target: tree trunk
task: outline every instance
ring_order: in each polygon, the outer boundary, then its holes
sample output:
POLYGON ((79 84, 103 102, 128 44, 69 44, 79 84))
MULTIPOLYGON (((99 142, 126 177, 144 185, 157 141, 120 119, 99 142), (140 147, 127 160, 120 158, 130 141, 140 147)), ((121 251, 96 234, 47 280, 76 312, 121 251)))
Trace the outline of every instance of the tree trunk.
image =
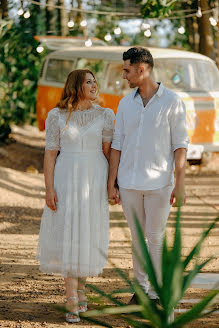
MULTIPOLYGON (((215 56, 214 41, 213 36, 212 27, 209 20, 210 14, 206 13, 207 14, 203 14, 201 18, 198 18, 199 32, 200 38, 199 47, 199 51, 200 53, 209 57, 215 60, 215 56)), ((207 0, 200 0, 201 9, 202 11, 209 10, 209 8, 207 0)))
MULTIPOLYGON (((76 24, 79 28, 79 33, 80 35, 80 31, 84 36, 87 36, 87 28, 85 27, 80 26, 80 22, 86 18, 84 14, 81 12, 77 12, 75 20, 76 24)), ((82 9, 82 0, 77 0, 77 7, 78 9, 82 9)))
POLYGON ((1 0, 0 13, 0 18, 3 19, 7 19, 8 17, 8 1, 6 0, 1 0))
MULTIPOLYGON (((56 34, 56 22, 57 18, 56 9, 53 7, 46 7, 46 28, 47 34, 57 35, 56 34)), ((54 0, 46 0, 46 4, 49 5, 54 6, 55 4, 54 0)))
POLYGON ((65 1, 63 0, 58 0, 58 5, 64 7, 60 9, 58 9, 58 23, 57 21, 58 27, 58 34, 62 36, 66 36, 68 33, 68 25, 67 27, 68 19, 68 14, 66 10, 65 3, 65 1))
POLYGON ((195 25, 194 18, 192 17, 185 19, 186 29, 188 32, 188 42, 190 47, 192 51, 196 51, 195 42, 195 27, 194 23, 195 25))

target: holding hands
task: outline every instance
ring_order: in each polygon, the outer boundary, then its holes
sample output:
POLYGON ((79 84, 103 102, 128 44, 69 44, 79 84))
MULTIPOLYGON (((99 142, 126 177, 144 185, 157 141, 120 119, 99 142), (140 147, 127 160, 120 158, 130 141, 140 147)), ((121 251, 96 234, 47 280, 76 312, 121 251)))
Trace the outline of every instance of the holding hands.
POLYGON ((108 183, 108 197, 110 205, 121 204, 120 195, 120 193, 118 187, 117 187, 113 184, 108 183))

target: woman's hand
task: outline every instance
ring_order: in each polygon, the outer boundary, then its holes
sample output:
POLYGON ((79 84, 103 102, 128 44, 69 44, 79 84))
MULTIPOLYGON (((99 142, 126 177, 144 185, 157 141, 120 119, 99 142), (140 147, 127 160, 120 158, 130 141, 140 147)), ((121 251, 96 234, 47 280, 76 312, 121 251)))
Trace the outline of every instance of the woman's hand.
POLYGON ((57 210, 57 206, 58 200, 56 192, 54 189, 49 189, 51 190, 46 190, 46 204, 51 210, 55 211, 57 210))

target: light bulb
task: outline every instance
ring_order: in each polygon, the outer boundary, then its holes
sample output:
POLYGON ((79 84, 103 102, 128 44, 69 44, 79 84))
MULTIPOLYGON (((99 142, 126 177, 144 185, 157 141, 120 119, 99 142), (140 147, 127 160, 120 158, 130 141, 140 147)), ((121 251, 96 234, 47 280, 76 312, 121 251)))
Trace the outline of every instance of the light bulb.
POLYGON ((111 37, 110 33, 107 33, 104 38, 106 41, 111 41, 112 37, 111 37))
POLYGON ((30 17, 30 11, 28 9, 24 14, 24 18, 27 19, 30 17))
POLYGON ((202 12, 200 7, 199 6, 196 14, 196 15, 198 18, 202 17, 202 12))
POLYGON ((120 35, 121 33, 121 29, 122 28, 118 27, 114 29, 114 33, 117 35, 120 35))
POLYGON ((86 27, 87 25, 87 21, 86 20, 82 20, 80 24, 82 27, 86 27))
POLYGON ((44 47, 40 45, 36 48, 36 49, 38 53, 42 53, 44 51, 44 47))
POLYGON ((70 28, 74 26, 74 21, 71 19, 67 24, 69 28, 70 26, 70 28))
POLYGON ((24 12, 22 8, 20 8, 17 13, 18 13, 19 16, 23 15, 24 12))
POLYGON ((92 46, 92 42, 91 39, 87 39, 85 42, 85 46, 88 47, 92 46))
POLYGON ((185 28, 182 26, 178 28, 178 32, 181 34, 184 34, 185 32, 185 28))
POLYGON ((217 24, 217 22, 214 17, 210 17, 209 20, 212 26, 216 26, 217 24))
POLYGON ((150 29, 147 29, 144 33, 144 34, 146 37, 150 37, 151 36, 151 32, 150 29))
POLYGON ((146 23, 142 23, 141 28, 144 29, 150 29, 150 24, 146 23))

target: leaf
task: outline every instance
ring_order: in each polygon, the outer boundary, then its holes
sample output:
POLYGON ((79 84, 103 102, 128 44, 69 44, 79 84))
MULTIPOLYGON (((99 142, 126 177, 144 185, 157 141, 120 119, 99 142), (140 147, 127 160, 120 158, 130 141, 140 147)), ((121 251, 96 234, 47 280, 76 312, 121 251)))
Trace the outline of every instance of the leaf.
POLYGON ((85 311, 87 312, 83 313, 83 317, 84 317, 103 316, 111 314, 131 313, 136 312, 140 312, 143 310, 143 306, 141 305, 124 305, 126 306, 112 307, 106 307, 100 310, 95 310, 85 311))
POLYGON ((97 324, 104 327, 112 328, 114 327, 98 319, 90 318, 90 317, 88 318, 84 317, 81 315, 79 316, 83 317, 83 319, 89 322, 91 322, 95 324, 97 324))
POLYGON ((182 298, 186 290, 190 285, 192 282, 192 281, 194 278, 206 264, 210 261, 211 261, 212 258, 210 258, 208 259, 201 264, 200 265, 196 265, 194 269, 189 272, 186 276, 185 275, 183 281, 182 298))
POLYGON ((160 288, 158 284, 155 271, 145 240, 139 221, 137 217, 136 213, 134 213, 134 218, 140 245, 141 251, 141 258, 137 253, 135 249, 133 249, 141 265, 142 265, 145 272, 148 276, 151 283, 158 296, 160 295, 160 288))
POLYGON ((145 322, 143 323, 132 319, 127 317, 128 316, 124 316, 120 315, 120 319, 121 318, 124 320, 133 327, 138 328, 151 328, 154 326, 145 323, 145 322))
POLYGON ((143 306, 143 310, 142 312, 144 316, 145 319, 150 321, 155 327, 161 327, 161 322, 162 322, 161 318, 166 316, 164 315, 166 314, 162 314, 163 311, 159 309, 158 308, 155 304, 144 291, 137 281, 135 287, 135 291, 142 306, 143 306))
POLYGON ((124 305, 124 303, 119 301, 115 298, 111 296, 112 295, 106 293, 95 286, 91 284, 86 284, 87 288, 88 287, 92 290, 96 292, 100 295, 108 299, 114 303, 114 304, 122 306, 124 305))
POLYGON ((170 324, 169 328, 174 328, 181 327, 196 319, 197 319, 203 315, 202 311, 208 307, 210 302, 214 299, 219 292, 219 290, 214 290, 208 295, 200 302, 194 306, 193 307, 192 309, 181 315, 176 318, 173 323, 170 324))
POLYGON ((219 217, 217 217, 214 221, 214 222, 210 224, 209 228, 205 231, 203 233, 198 243, 197 243, 189 254, 184 261, 184 270, 193 258, 195 255, 199 254, 200 250, 200 248, 203 242, 206 238, 210 232, 215 226, 218 221, 219 221, 219 217))
POLYGON ((160 296, 161 302, 166 310, 168 315, 172 312, 172 310, 178 303, 182 296, 183 271, 183 265, 181 261, 181 234, 180 219, 181 211, 180 204, 179 202, 176 216, 175 229, 175 236, 173 245, 172 250, 168 251, 167 246, 164 239, 164 247, 162 257, 162 261, 166 262, 167 267, 163 267, 162 270, 163 284, 161 290, 161 294, 160 296), (168 286, 168 291, 166 287, 166 286, 168 286))

